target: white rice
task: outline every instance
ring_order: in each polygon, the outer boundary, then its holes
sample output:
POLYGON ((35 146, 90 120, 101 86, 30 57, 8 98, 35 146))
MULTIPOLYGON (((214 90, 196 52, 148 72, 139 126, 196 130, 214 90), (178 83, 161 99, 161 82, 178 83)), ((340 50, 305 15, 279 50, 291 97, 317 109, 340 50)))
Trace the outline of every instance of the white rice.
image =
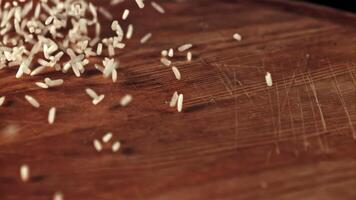
POLYGON ((93 141, 94 147, 96 150, 97 151, 99 152, 102 151, 103 148, 102 145, 99 140, 96 139, 93 141))
POLYGON ((6 98, 5 96, 1 96, 0 99, 0 105, 1 107, 4 103, 6 98))
POLYGON ((177 80, 181 80, 181 74, 177 67, 173 66, 172 69, 173 72, 177 80))
POLYGON ((49 124, 53 124, 55 120, 56 114, 56 108, 55 107, 51 107, 49 110, 48 116, 48 120, 49 124))
POLYGON ((99 95, 97 98, 93 99, 92 103, 95 105, 99 104, 105 97, 105 95, 101 94, 103 95, 99 95))
POLYGON ((102 137, 102 141, 105 143, 109 142, 113 136, 114 135, 110 132, 108 133, 107 133, 102 137))
POLYGON ((147 42, 152 36, 152 33, 147 33, 146 35, 141 38, 140 43, 143 44, 147 42))
POLYGON ((127 9, 125 9, 122 15, 122 19, 125 20, 126 20, 129 15, 130 11, 127 9))
POLYGON ((56 87, 62 85, 64 82, 64 80, 62 79, 51 80, 50 78, 45 78, 44 80, 46 85, 48 85, 48 87, 56 87))
POLYGON ((181 52, 183 52, 193 47, 193 45, 191 44, 185 44, 181 45, 179 48, 178 46, 178 51, 181 52))
POLYGON ((168 56, 171 57, 175 56, 174 55, 174 51, 171 47, 168 52, 168 56))
POLYGON ((130 95, 125 95, 125 96, 121 98, 120 103, 120 105, 124 107, 128 105, 132 100, 132 96, 130 95))
POLYGON ((271 87, 273 84, 272 77, 270 73, 268 71, 265 76, 265 78, 267 86, 271 87))
POLYGON ((35 82, 35 84, 39 87, 43 89, 47 89, 50 87, 48 85, 42 82, 35 82))
POLYGON ((183 94, 179 94, 177 104, 177 111, 180 112, 182 111, 183 105, 183 94))
POLYGON ((136 3, 141 10, 142 8, 143 10, 144 6, 143 0, 135 0, 136 3))
POLYGON ((192 54, 193 53, 189 52, 187 54, 187 61, 191 61, 192 59, 192 54))
POLYGON ((233 35, 233 38, 238 41, 241 41, 242 40, 242 36, 240 34, 236 33, 233 35))
POLYGON ((99 43, 97 47, 96 53, 97 55, 101 55, 102 54, 102 50, 103 46, 102 43, 99 43))
POLYGON ((112 145, 112 151, 115 152, 119 151, 121 145, 122 144, 118 141, 116 142, 112 145))
POLYGON ((88 95, 93 99, 99 98, 98 97, 98 96, 96 92, 92 89, 90 88, 86 88, 85 90, 88 95))
POLYGON ((47 67, 45 66, 41 66, 39 67, 38 67, 31 72, 30 75, 33 76, 37 75, 44 71, 47 67))
POLYGON ((29 95, 25 95, 25 98, 33 107, 38 108, 40 107, 40 105, 38 101, 36 99, 29 95))
POLYGON ((163 65, 167 66, 167 67, 171 65, 171 61, 166 58, 161 58, 160 60, 163 65))
POLYGON ((175 91, 170 101, 170 105, 169 103, 170 107, 175 107, 177 103, 178 99, 179 96, 177 91, 175 91))
POLYGON ((53 200, 63 200, 63 194, 60 192, 56 192, 53 197, 53 200))
POLYGON ((166 57, 168 55, 168 51, 166 50, 162 50, 161 52, 161 56, 166 57))
POLYGON ((131 24, 129 24, 127 30, 126 35, 126 39, 131 39, 131 38, 133 34, 133 25, 131 24))
POLYGON ((153 1, 152 0, 151 5, 157 12, 158 12, 162 14, 166 13, 165 12, 165 11, 162 6, 157 3, 153 1))
POLYGON ((20 175, 21 179, 23 182, 27 182, 29 180, 30 176, 30 170, 28 166, 29 165, 24 164, 22 166, 21 164, 20 171, 20 175))

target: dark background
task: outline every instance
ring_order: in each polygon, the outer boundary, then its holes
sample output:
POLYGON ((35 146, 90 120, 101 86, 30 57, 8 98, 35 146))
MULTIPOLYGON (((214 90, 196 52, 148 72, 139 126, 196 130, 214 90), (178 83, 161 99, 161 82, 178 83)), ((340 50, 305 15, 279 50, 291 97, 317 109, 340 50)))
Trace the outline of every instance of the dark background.
POLYGON ((345 10, 350 11, 356 12, 356 0, 330 0, 332 1, 324 0, 309 0, 309 2, 310 2, 327 6, 336 8, 345 10))

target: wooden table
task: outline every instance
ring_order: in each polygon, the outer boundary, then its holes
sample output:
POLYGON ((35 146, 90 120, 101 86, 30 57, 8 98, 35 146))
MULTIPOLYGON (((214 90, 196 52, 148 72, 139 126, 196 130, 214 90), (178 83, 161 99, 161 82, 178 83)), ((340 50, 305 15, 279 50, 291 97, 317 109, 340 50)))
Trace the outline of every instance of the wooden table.
MULTIPOLYGON (((148 5, 142 12, 134 7, 128 21, 135 26, 134 38, 127 42, 127 48, 119 53, 120 66, 118 84, 105 79, 93 69, 88 71, 84 77, 78 78, 69 73, 50 72, 43 76, 15 79, 13 70, 0 70, 0 95, 6 95, 8 100, 0 111, 0 200, 50 200, 56 191, 62 191, 65 200, 111 200, 115 199, 146 200, 271 199, 315 200, 356 199, 356 76, 355 71, 356 15, 304 3, 276 0, 266 1, 200 0, 180 2, 161 2, 168 14, 160 15, 148 5), (173 60, 182 73, 182 81, 175 80, 172 71, 159 62, 161 50, 179 46, 185 43, 193 43, 193 61, 187 64, 184 53, 177 54, 173 60), (114 139, 122 141, 122 147, 118 153, 112 153, 108 145, 102 153, 95 152, 92 140, 101 138, 108 131, 114 132, 114 139), (37 88, 33 83, 47 76, 66 79, 64 85, 56 89, 46 90, 37 88), (179 113, 167 104, 175 90, 185 94, 184 111, 179 113), (98 106, 93 106, 84 91, 87 86, 107 96, 98 106), (29 164, 32 178, 26 183, 21 182, 19 175, 19 166, 24 163, 29 164), (47 124, 47 112, 52 105, 58 108, 57 118, 54 125, 47 124), (32 107, 22 98, 27 93, 37 98, 42 105, 38 110, 32 107), (135 100, 127 107, 119 107, 119 99, 126 94, 132 94, 135 100), (148 32, 154 33, 148 44, 140 45, 138 40, 148 32), (267 87, 264 78, 266 71, 271 72, 274 83, 272 87, 267 87), (231 38, 236 31, 244 37, 240 43, 231 38)), ((110 7, 112 12, 121 17, 118 7, 110 7)))

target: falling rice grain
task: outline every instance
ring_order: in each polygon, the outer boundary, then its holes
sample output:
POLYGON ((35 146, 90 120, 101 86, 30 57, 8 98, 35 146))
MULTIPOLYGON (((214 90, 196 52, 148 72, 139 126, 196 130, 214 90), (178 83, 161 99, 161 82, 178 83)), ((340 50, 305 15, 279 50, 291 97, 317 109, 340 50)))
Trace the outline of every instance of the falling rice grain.
POLYGON ((157 3, 153 1, 152 0, 151 5, 157 12, 158 12, 162 14, 166 13, 165 12, 165 11, 162 6, 157 3))
POLYGON ((177 80, 181 80, 181 74, 177 67, 173 66, 172 69, 173 72, 177 80))
POLYGON ((124 20, 126 20, 129 15, 130 11, 127 9, 125 9, 123 13, 122 18, 124 20))
POLYGON ((108 133, 107 133, 102 137, 102 141, 105 143, 109 142, 113 136, 114 135, 110 132, 108 133))
POLYGON ((29 180, 30 176, 30 170, 28 166, 29 165, 23 164, 20 168, 20 175, 21 179, 23 182, 27 182, 29 180))
POLYGON ((86 88, 85 90, 88 95, 93 99, 99 98, 98 97, 98 96, 96 92, 92 89, 90 88, 86 88))
POLYGON ((170 105, 169 103, 170 107, 175 107, 177 103, 178 99, 179 96, 177 91, 175 91, 170 101, 170 105))
POLYGON ((271 87, 273 84, 272 77, 270 73, 268 71, 265 76, 265 78, 267 86, 271 87))
POLYGON ((121 143, 118 141, 116 142, 112 145, 112 151, 115 152, 116 152, 120 149, 121 143))
POLYGON ((102 151, 103 148, 102 145, 99 140, 96 139, 93 141, 94 147, 96 150, 97 151, 99 152, 102 151))
POLYGON ((182 111, 183 105, 183 94, 179 94, 177 104, 177 111, 180 112, 182 111))
POLYGON ((132 96, 130 95, 125 95, 122 99, 121 97, 120 104, 120 105, 124 107, 128 105, 132 100, 132 96))
POLYGON ((55 107, 51 107, 49 110, 48 116, 48 120, 49 124, 53 124, 55 120, 56 114, 56 108, 55 107))
POLYGON ((147 33, 146 35, 141 38, 140 43, 143 44, 147 42, 152 36, 152 33, 147 33))
POLYGON ((40 107, 40 105, 38 101, 34 98, 32 96, 26 95, 25 94, 25 98, 33 107, 38 108, 40 107))

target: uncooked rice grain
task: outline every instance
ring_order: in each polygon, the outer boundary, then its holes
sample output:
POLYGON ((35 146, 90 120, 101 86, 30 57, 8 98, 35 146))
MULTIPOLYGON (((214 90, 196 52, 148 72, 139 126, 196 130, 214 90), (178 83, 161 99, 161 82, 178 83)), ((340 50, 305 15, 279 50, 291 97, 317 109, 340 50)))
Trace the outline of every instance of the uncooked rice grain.
POLYGON ((267 86, 271 87, 273 84, 272 77, 270 72, 267 72, 265 76, 265 78, 267 86))
POLYGON ((99 95, 97 98, 93 99, 92 103, 95 105, 99 104, 105 97, 105 95, 101 94, 103 95, 99 95))
POLYGON ((85 90, 88 95, 93 99, 99 98, 98 97, 98 96, 96 92, 92 89, 90 88, 86 88, 85 90))
POLYGON ((102 151, 103 148, 102 145, 99 140, 95 139, 93 142, 94 148, 97 149, 95 150, 99 152, 102 151))
POLYGON ((115 152, 116 152, 120 149, 121 143, 118 141, 116 142, 112 145, 112 151, 115 152))
POLYGON ((132 100, 132 96, 128 94, 129 95, 125 95, 125 96, 121 98, 120 103, 120 105, 124 107, 128 105, 132 100))
POLYGON ((192 59, 192 54, 193 53, 189 52, 187 54, 187 61, 191 61, 192 59))
POLYGON ((63 194, 60 192, 56 192, 53 197, 53 200, 63 200, 63 194))
POLYGON ((141 38, 140 43, 143 44, 147 42, 152 36, 152 33, 147 33, 146 35, 141 38))
POLYGON ((151 5, 156 11, 157 11, 162 14, 166 13, 165 12, 165 11, 162 6, 157 3, 153 1, 152 0, 151 5))
POLYGON ((49 110, 48 116, 48 120, 49 124, 53 124, 55 120, 56 114, 56 108, 55 107, 51 107, 49 110))
POLYGON ((240 34, 236 33, 233 35, 233 38, 238 41, 241 41, 242 40, 242 36, 240 34))
POLYGON ((113 136, 114 135, 110 132, 108 133, 107 133, 102 137, 102 141, 105 143, 109 142, 113 136))
POLYGON ((168 55, 168 51, 166 50, 162 50, 161 52, 161 56, 166 57, 168 55))
POLYGON ((21 164, 20 171, 20 175, 21 179, 23 182, 27 182, 29 180, 30 176, 30 170, 28 166, 29 165, 24 164, 22 166, 21 164))
POLYGON ((161 58, 160 60, 162 64, 166 66, 170 66, 171 65, 171 61, 166 58, 161 58))
POLYGON ((39 87, 43 89, 48 89, 49 87, 46 83, 40 82, 35 82, 35 84, 39 87))
POLYGON ((133 34, 133 25, 131 24, 129 24, 127 30, 126 35, 126 39, 131 39, 131 38, 133 34))
POLYGON ((181 74, 177 67, 173 66, 172 69, 173 72, 177 80, 181 80, 181 74))
POLYGON ((193 45, 191 44, 183 44, 185 45, 180 45, 182 46, 178 47, 178 51, 181 52, 183 52, 193 47, 193 45))
POLYGON ((102 53, 103 44, 101 43, 99 43, 97 47, 96 53, 97 55, 101 55, 102 53))
POLYGON ((171 57, 175 56, 174 55, 174 51, 171 47, 168 52, 168 56, 171 57))
POLYGON ((40 105, 38 101, 36 99, 29 95, 25 95, 25 98, 33 107, 38 108, 40 107, 40 105))
POLYGON ((123 13, 122 18, 124 20, 126 20, 129 15, 130 11, 127 9, 125 9, 123 13))
POLYGON ((177 111, 180 112, 182 111, 183 105, 183 94, 179 94, 178 100, 177 103, 177 111))
POLYGON ((169 103, 170 107, 175 107, 177 103, 178 99, 179 96, 177 91, 175 91, 170 101, 170 105, 169 103))
POLYGON ((4 103, 6 98, 5 96, 1 96, 0 99, 0 105, 1 107, 4 103))
POLYGON ((141 10, 142 8, 143 10, 144 6, 143 0, 135 0, 136 2, 136 3, 141 10))

